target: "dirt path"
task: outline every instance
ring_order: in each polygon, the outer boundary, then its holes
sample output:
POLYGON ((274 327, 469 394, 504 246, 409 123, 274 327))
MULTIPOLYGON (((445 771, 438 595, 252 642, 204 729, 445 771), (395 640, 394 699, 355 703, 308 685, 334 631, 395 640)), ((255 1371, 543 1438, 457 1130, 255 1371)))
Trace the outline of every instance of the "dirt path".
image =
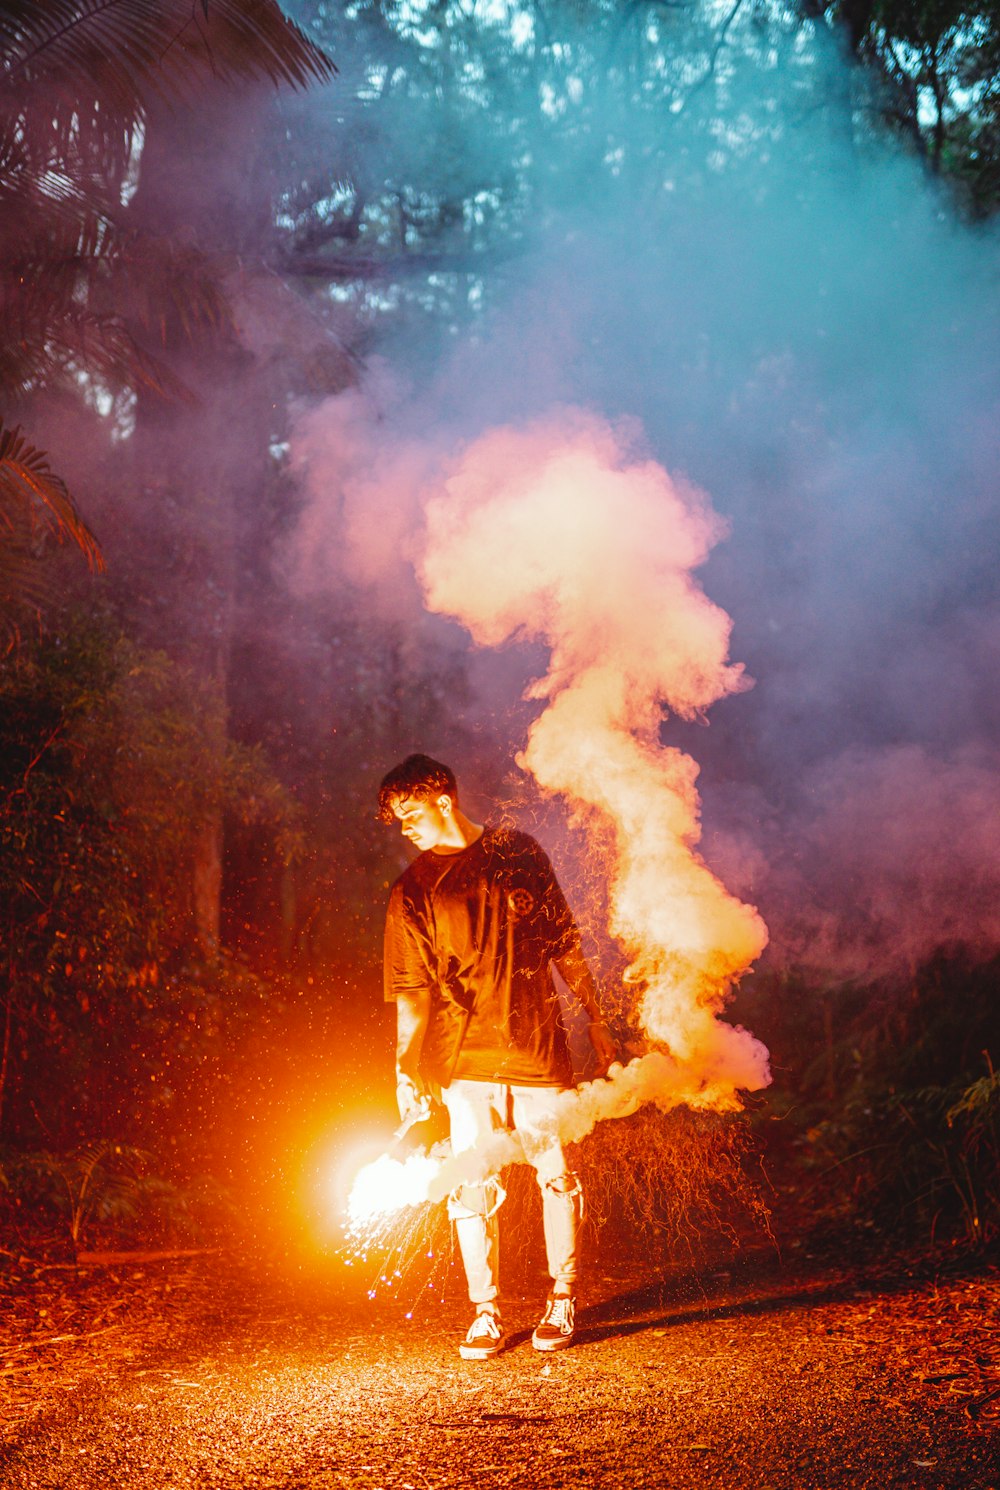
POLYGON ((208 1259, 95 1271, 72 1283, 65 1273, 7 1269, 7 1325, 0 1389, 6 1399, 0 1447, 0 1485, 11 1490, 147 1490, 187 1486, 207 1490, 329 1490, 339 1486, 411 1490, 455 1486, 660 1486, 720 1490, 1000 1489, 1000 1275, 986 1267, 951 1277, 851 1276, 828 1269, 783 1269, 772 1256, 706 1278, 678 1275, 656 1282, 634 1266, 605 1271, 583 1312, 579 1342, 572 1350, 542 1357, 529 1344, 537 1309, 534 1298, 507 1304, 513 1347, 491 1363, 463 1363, 455 1345, 468 1320, 456 1288, 444 1304, 421 1299, 409 1320, 399 1306, 372 1304, 317 1278, 289 1282, 208 1259))

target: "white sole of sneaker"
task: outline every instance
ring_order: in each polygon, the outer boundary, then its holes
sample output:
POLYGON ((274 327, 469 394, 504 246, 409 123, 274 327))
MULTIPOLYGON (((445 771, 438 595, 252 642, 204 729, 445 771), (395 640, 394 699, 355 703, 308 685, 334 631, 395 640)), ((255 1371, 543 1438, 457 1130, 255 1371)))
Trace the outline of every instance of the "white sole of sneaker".
POLYGON ((537 1350, 544 1352, 549 1352, 569 1348, 574 1344, 575 1337, 565 1338, 550 1340, 538 1340, 533 1337, 532 1341, 533 1347, 537 1350))

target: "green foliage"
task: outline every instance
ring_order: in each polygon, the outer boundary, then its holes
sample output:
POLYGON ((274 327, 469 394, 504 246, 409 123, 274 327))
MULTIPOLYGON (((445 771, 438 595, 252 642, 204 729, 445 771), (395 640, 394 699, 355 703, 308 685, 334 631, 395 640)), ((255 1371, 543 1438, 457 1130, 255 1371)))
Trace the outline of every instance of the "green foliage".
POLYGON ((465 6, 457 0, 410 6, 367 0, 353 8, 349 23, 318 0, 295 0, 290 9, 323 43, 345 52, 341 89, 354 95, 363 127, 339 142, 335 156, 307 130, 282 205, 294 239, 285 263, 289 271, 357 286, 370 316, 372 277, 393 285, 378 297, 396 326, 429 309, 440 322, 487 303, 494 286, 506 286, 504 264, 561 210, 587 204, 597 224, 622 212, 652 215, 697 186, 710 156, 720 170, 754 149, 764 154, 783 124, 773 88, 783 66, 796 69, 801 110, 823 110, 826 75, 814 44, 815 25, 783 10, 748 6, 739 17, 705 5, 622 4, 593 0, 538 6, 465 6))
POLYGON ((968 1246, 987 1246, 1000 1234, 1000 1086, 987 1045, 995 1030, 997 966, 974 967, 945 960, 922 971, 909 988, 890 986, 819 991, 776 984, 758 990, 755 1028, 768 1040, 775 1058, 776 1084, 768 1099, 773 1143, 786 1145, 786 1161, 811 1196, 816 1216, 926 1239, 958 1237, 968 1246))
POLYGON ((986 1246, 1000 1236, 1000 1073, 994 1070, 989 1052, 984 1052, 989 1073, 963 1088, 959 1087, 957 1096, 945 1112, 947 1131, 936 1151, 948 1180, 959 1199, 967 1237, 977 1245, 986 1246))
POLYGON ((38 1152, 15 1155, 9 1167, 14 1189, 30 1203, 53 1208, 64 1218, 75 1253, 79 1251, 84 1227, 92 1218, 105 1222, 133 1218, 136 1212, 141 1170, 148 1158, 143 1152, 125 1144, 106 1141, 82 1146, 66 1154, 38 1152))
MULTIPOLYGON (((735 213, 745 162, 768 159, 797 118, 833 117, 838 137, 858 151, 891 133, 952 186, 964 209, 982 216, 996 209, 1000 145, 1000 35, 995 4, 852 0, 784 6, 761 0, 724 6, 567 0, 535 6, 360 0, 347 17, 319 0, 290 0, 289 8, 312 35, 344 56, 340 93, 350 99, 358 127, 330 146, 308 129, 288 170, 282 216, 293 237, 285 265, 316 283, 335 280, 356 291, 361 315, 385 307, 394 328, 428 309, 451 323, 487 301, 509 258, 566 204, 588 203, 596 221, 615 218, 619 193, 636 219, 677 210, 708 173, 726 172, 733 180, 735 213)), ((819 152, 799 162, 800 188, 808 195, 808 173, 842 166, 819 152)))
POLYGON ((967 1245, 977 1248, 991 1245, 1000 1233, 1000 1149, 997 1120, 1000 1104, 994 1075, 965 1086, 961 1081, 904 1091, 856 1091, 835 1114, 812 1127, 804 1137, 809 1165, 828 1179, 835 1175, 854 1218, 871 1218, 885 1230, 915 1232, 929 1238, 957 1233, 967 1245))
POLYGON ((15 653, 0 667, 0 897, 5 955, 0 968, 0 986, 9 1005, 15 1065, 28 1074, 45 1065, 63 1081, 47 1080, 41 1101, 57 1129, 79 1121, 85 1128, 117 1121, 114 1113, 162 1056, 148 1026, 160 1008, 186 1020, 193 979, 178 983, 177 971, 199 956, 192 885, 199 838, 207 819, 230 810, 244 821, 268 824, 280 853, 290 858, 299 850, 299 828, 295 808, 267 770, 260 752, 227 741, 224 707, 217 687, 159 654, 136 647, 105 622, 79 618, 65 629, 15 653))
POLYGON ((51 1224, 66 1234, 74 1256, 100 1245, 155 1245, 204 1242, 212 1237, 217 1224, 233 1222, 231 1199, 217 1184, 203 1179, 183 1185, 156 1172, 150 1153, 120 1141, 104 1140, 61 1152, 44 1151, 10 1152, 2 1156, 6 1166, 4 1203, 10 1224, 25 1223, 36 1233, 51 1224))
POLYGON ((1000 168, 1000 12, 994 3, 967 4, 964 0, 837 0, 821 9, 845 29, 852 52, 862 62, 880 120, 919 150, 933 171, 949 182, 963 208, 976 218, 991 215, 1000 204, 997 175, 1000 168))

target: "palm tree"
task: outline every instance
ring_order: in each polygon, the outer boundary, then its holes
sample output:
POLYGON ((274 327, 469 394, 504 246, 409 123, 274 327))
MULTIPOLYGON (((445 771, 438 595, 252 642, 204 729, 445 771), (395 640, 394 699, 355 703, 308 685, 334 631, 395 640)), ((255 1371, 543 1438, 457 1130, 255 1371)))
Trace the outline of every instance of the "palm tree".
MULTIPOLYGON (((225 323, 228 307, 212 263, 195 251, 147 234, 140 238, 128 224, 125 207, 135 185, 148 109, 169 99, 193 108, 204 85, 259 79, 300 88, 335 71, 329 58, 283 15, 277 0, 45 0, 0 0, 0 292, 5 334, 0 340, 0 412, 44 389, 78 393, 89 385, 140 387, 167 396, 184 394, 176 379, 134 334, 170 323, 190 333, 225 323)), ((0 419, 0 644, 16 635, 16 612, 25 599, 36 608, 45 596, 44 557, 46 540, 68 538, 78 544, 92 565, 100 565, 100 549, 64 482, 50 470, 44 453, 0 419)))

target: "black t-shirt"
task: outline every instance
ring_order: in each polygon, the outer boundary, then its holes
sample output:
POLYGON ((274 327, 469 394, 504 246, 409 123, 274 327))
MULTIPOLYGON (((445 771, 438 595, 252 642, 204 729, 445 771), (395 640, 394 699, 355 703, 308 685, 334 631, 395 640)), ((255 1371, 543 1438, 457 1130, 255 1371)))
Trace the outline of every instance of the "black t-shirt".
POLYGON ((384 971, 386 1000, 393 1002, 401 995, 431 992, 431 1015, 420 1058, 421 1075, 442 1087, 455 1078, 559 1086, 572 1084, 571 1064, 550 964, 578 944, 578 932, 547 856, 533 837, 516 830, 487 828, 470 846, 453 855, 424 851, 392 887, 386 922, 384 971))

